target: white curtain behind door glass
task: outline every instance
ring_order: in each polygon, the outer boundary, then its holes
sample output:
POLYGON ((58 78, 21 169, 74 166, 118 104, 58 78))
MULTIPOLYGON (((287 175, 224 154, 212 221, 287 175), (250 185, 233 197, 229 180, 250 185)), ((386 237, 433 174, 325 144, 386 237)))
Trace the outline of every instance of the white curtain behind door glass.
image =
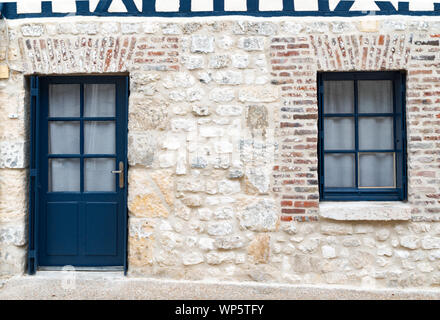
POLYGON ((80 121, 65 122, 67 121, 50 121, 49 124, 49 154, 80 154, 80 121))
POLYGON ((80 191, 80 159, 70 159, 65 158, 61 159, 49 159, 49 191, 54 192, 69 191, 71 192, 76 191, 80 191))
POLYGON ((86 121, 84 125, 84 152, 87 154, 115 154, 115 121, 86 121))
POLYGON ((49 85, 49 117, 80 117, 80 84, 55 84, 53 85, 49 85))
POLYGON ((85 101, 84 109, 84 113, 86 117, 115 117, 115 98, 116 92, 114 84, 84 84, 84 97, 85 101))
POLYGON ((95 158, 92 159, 86 159, 85 162, 85 186, 84 184, 85 191, 115 191, 115 179, 116 175, 110 172, 115 169, 115 159, 95 158))

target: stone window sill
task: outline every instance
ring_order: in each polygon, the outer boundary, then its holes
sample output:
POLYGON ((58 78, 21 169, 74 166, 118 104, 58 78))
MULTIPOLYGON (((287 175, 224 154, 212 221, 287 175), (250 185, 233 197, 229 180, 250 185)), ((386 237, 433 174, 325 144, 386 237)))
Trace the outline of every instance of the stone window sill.
POLYGON ((411 206, 404 202, 373 202, 364 201, 360 202, 320 202, 319 206, 320 216, 323 218, 344 221, 393 221, 397 220, 402 221, 406 221, 411 219, 411 206))

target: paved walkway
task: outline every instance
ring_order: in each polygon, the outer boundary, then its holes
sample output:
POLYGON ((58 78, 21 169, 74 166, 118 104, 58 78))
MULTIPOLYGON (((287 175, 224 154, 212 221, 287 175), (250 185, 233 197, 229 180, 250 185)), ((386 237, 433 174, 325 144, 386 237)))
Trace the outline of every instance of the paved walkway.
POLYGON ((295 299, 428 299, 440 299, 440 290, 407 289, 403 290, 395 289, 370 289, 336 286, 311 286, 276 284, 266 284, 251 282, 236 283, 234 282, 184 281, 164 280, 144 278, 124 277, 122 273, 116 272, 79 272, 71 273, 51 271, 45 271, 33 276, 19 276, 8 279, 0 279, 0 299, 137 299, 217 299, 234 300, 249 299, 253 300, 264 299, 290 300, 295 299))

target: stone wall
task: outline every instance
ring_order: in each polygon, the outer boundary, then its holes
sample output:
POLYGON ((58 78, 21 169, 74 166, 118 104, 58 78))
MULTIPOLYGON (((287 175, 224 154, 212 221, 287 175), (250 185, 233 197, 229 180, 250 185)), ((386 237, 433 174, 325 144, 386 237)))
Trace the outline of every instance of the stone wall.
POLYGON ((9 49, 2 40, 1 60, 7 55, 11 71, 9 79, 0 80, 1 113, 0 202, 0 272, 14 274, 24 272, 26 209, 26 93, 24 76, 32 74, 85 74, 126 73, 130 75, 128 200, 129 222, 129 275, 179 279, 207 279, 314 284, 346 284, 371 287, 427 287, 440 285, 440 186, 439 182, 440 124, 439 30, 440 19, 371 17, 347 19, 313 18, 226 18, 158 19, 123 18, 117 19, 72 17, 60 19, 17 20, 9 23, 9 49), (404 203, 319 203, 317 164, 317 71, 407 70, 408 178, 408 201, 404 203))

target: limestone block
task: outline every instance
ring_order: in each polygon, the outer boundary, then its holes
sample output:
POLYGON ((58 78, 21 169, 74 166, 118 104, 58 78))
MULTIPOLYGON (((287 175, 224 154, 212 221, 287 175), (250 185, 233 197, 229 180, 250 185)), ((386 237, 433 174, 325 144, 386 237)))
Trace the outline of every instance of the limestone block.
POLYGON ((140 24, 136 23, 122 23, 121 26, 121 32, 124 34, 135 34, 139 32, 140 28, 140 24))
POLYGON ((214 55, 210 57, 209 62, 209 68, 219 69, 220 68, 224 68, 228 67, 231 63, 231 58, 229 55, 225 54, 221 55, 214 55))
POLYGON ((380 27, 380 24, 378 20, 363 20, 359 22, 358 27, 359 31, 364 32, 378 32, 380 27))
POLYGON ((134 165, 139 164, 150 168, 153 164, 155 153, 158 148, 158 133, 153 131, 148 131, 140 133, 139 132, 133 133, 129 133, 128 138, 128 161, 130 165, 134 165))
POLYGON ((5 224, 0 225, 0 244, 11 244, 17 246, 24 246, 27 242, 26 227, 24 223, 17 222, 13 223, 5 224))
POLYGON ((182 259, 183 265, 194 265, 202 263, 204 260, 204 258, 202 254, 197 252, 187 252, 189 253, 184 253, 182 259))
POLYGON ((246 51, 264 51, 265 39, 261 37, 243 37, 241 38, 240 38, 238 43, 238 47, 246 51))
POLYGON ((270 236, 267 234, 258 234, 251 242, 247 248, 247 252, 248 254, 255 263, 268 263, 269 261, 270 249, 270 236))
POLYGON ((164 78, 162 83, 164 87, 168 89, 177 88, 189 88, 194 86, 195 84, 195 78, 190 74, 186 72, 179 72, 168 76, 164 78))
POLYGON ((199 195, 185 195, 182 199, 182 201, 186 206, 191 207, 201 207, 203 204, 203 198, 199 195))
POLYGON ((0 245, 0 276, 16 275, 20 275, 24 273, 26 264, 27 253, 26 249, 14 246, 8 245, 0 245))
POLYGON ((414 250, 415 249, 417 249, 420 245, 420 241, 418 237, 410 235, 411 236, 406 236, 400 237, 400 245, 403 247, 414 250))
POLYGON ((276 34, 278 30, 278 25, 271 22, 262 22, 242 21, 238 21, 233 24, 233 33, 239 35, 247 35, 245 34, 254 35, 259 35, 268 36, 276 34))
POLYGON ((39 37, 43 35, 44 33, 44 26, 41 24, 26 24, 21 27, 21 31, 24 37, 39 37))
POLYGON ((180 118, 176 118, 171 120, 171 130, 174 132, 190 132, 195 131, 197 127, 196 124, 195 120, 191 119, 180 118))
POLYGON ((279 93, 277 87, 267 86, 256 86, 250 87, 243 88, 239 90, 239 97, 238 97, 241 102, 274 102, 278 100, 279 93))
POLYGON ((191 39, 191 52, 196 53, 207 53, 214 52, 214 37, 210 36, 198 35, 193 35, 191 39))
POLYGON ((227 35, 223 35, 219 37, 218 37, 215 42, 220 49, 222 49, 226 50, 232 48, 235 42, 233 38, 227 35))
POLYGON ((0 79, 8 79, 9 77, 9 67, 6 65, 2 64, 1 66, 0 64, 0 79))
POLYGON ((212 236, 224 236, 229 234, 233 232, 233 227, 231 223, 226 221, 223 221, 219 222, 213 222, 209 223, 207 229, 207 233, 212 236))
POLYGON ((249 55, 235 54, 231 56, 232 60, 232 66, 236 68, 243 69, 247 68, 248 67, 250 62, 249 55))
POLYGON ((186 68, 190 70, 201 69, 203 69, 205 64, 205 60, 203 56, 191 55, 186 55, 184 56, 183 56, 181 61, 186 68))
POLYGON ((245 173, 245 189, 248 194, 266 194, 269 192, 270 182, 270 178, 271 172, 267 168, 261 167, 247 167, 245 173))
POLYGON ((321 229, 321 233, 325 235, 349 235, 353 234, 353 226, 349 224, 343 224, 333 223, 321 222, 320 229, 321 229))
POLYGON ((292 34, 295 35, 299 34, 304 28, 304 27, 302 24, 294 22, 283 22, 282 21, 281 26, 282 31, 288 34, 292 34))
POLYGON ((241 189, 240 184, 238 181, 223 180, 218 182, 218 192, 221 194, 225 195, 229 195, 239 193, 241 189))
POLYGON ((15 141, 0 141, 0 168, 8 168, 19 169, 27 167, 27 154, 26 150, 27 144, 21 141, 17 142, 15 141))
POLYGON ((242 83, 243 81, 242 73, 239 71, 233 71, 229 70, 227 71, 219 71, 215 73, 214 74, 213 78, 215 82, 221 85, 238 85, 242 83))
POLYGON ((142 26, 143 31, 148 34, 152 34, 157 33, 160 27, 158 23, 150 22, 145 22, 147 23, 143 23, 142 26))
POLYGON ((248 229, 254 231, 262 232, 263 231, 276 231, 279 224, 278 211, 275 205, 275 201, 271 199, 264 199, 246 207, 239 215, 240 227, 244 229, 248 229))
POLYGON ((244 247, 244 246, 246 242, 244 238, 240 236, 231 236, 227 237, 224 237, 215 239, 214 246, 218 249, 228 250, 241 248, 244 247))
POLYGON ((162 195, 169 206, 172 206, 174 202, 175 195, 174 194, 174 184, 173 171, 169 170, 156 170, 151 173, 151 175, 152 179, 156 185, 160 190, 162 194, 162 195))
POLYGON ((167 217, 169 213, 167 208, 165 207, 161 198, 157 194, 153 193, 144 193, 146 194, 138 195, 134 196, 134 198, 129 197, 128 204, 128 208, 131 215, 138 217, 167 217))
POLYGON ((155 240, 154 242, 154 237, 147 238, 135 237, 129 237, 128 242, 128 263, 130 264, 130 268, 145 267, 153 264, 153 251, 155 240))
POLYGON ((151 99, 146 99, 144 95, 141 99, 138 98, 130 100, 129 115, 129 130, 138 130, 142 131, 155 129, 162 130, 166 129, 168 126, 168 118, 169 102, 155 97, 151 99))
POLYGON ((194 105, 192 108, 192 112, 195 116, 199 116, 203 117, 211 115, 210 114, 210 110, 208 106, 206 106, 194 105))
POLYGON ((233 263, 235 259, 235 255, 234 252, 209 252, 206 256, 207 263, 211 265, 218 265, 222 263, 233 263))
POLYGON ((422 246, 423 249, 428 250, 435 249, 439 249, 440 247, 440 238, 438 237, 432 237, 429 236, 425 237, 421 240, 422 246))
POLYGON ((228 102, 232 101, 235 97, 235 90, 227 88, 214 88, 214 89, 210 91, 210 100, 214 101, 215 102, 228 102))
POLYGON ((13 221, 19 221, 24 226, 24 220, 27 213, 27 171, 25 170, 0 169, 0 223, 5 223, 13 221))
POLYGON ((176 35, 181 33, 181 30, 178 24, 171 23, 161 24, 162 32, 163 34, 168 35, 176 35))
POLYGON ((214 212, 213 215, 216 220, 221 220, 230 219, 234 217, 235 215, 235 213, 232 207, 228 206, 224 207, 217 208, 214 212))

